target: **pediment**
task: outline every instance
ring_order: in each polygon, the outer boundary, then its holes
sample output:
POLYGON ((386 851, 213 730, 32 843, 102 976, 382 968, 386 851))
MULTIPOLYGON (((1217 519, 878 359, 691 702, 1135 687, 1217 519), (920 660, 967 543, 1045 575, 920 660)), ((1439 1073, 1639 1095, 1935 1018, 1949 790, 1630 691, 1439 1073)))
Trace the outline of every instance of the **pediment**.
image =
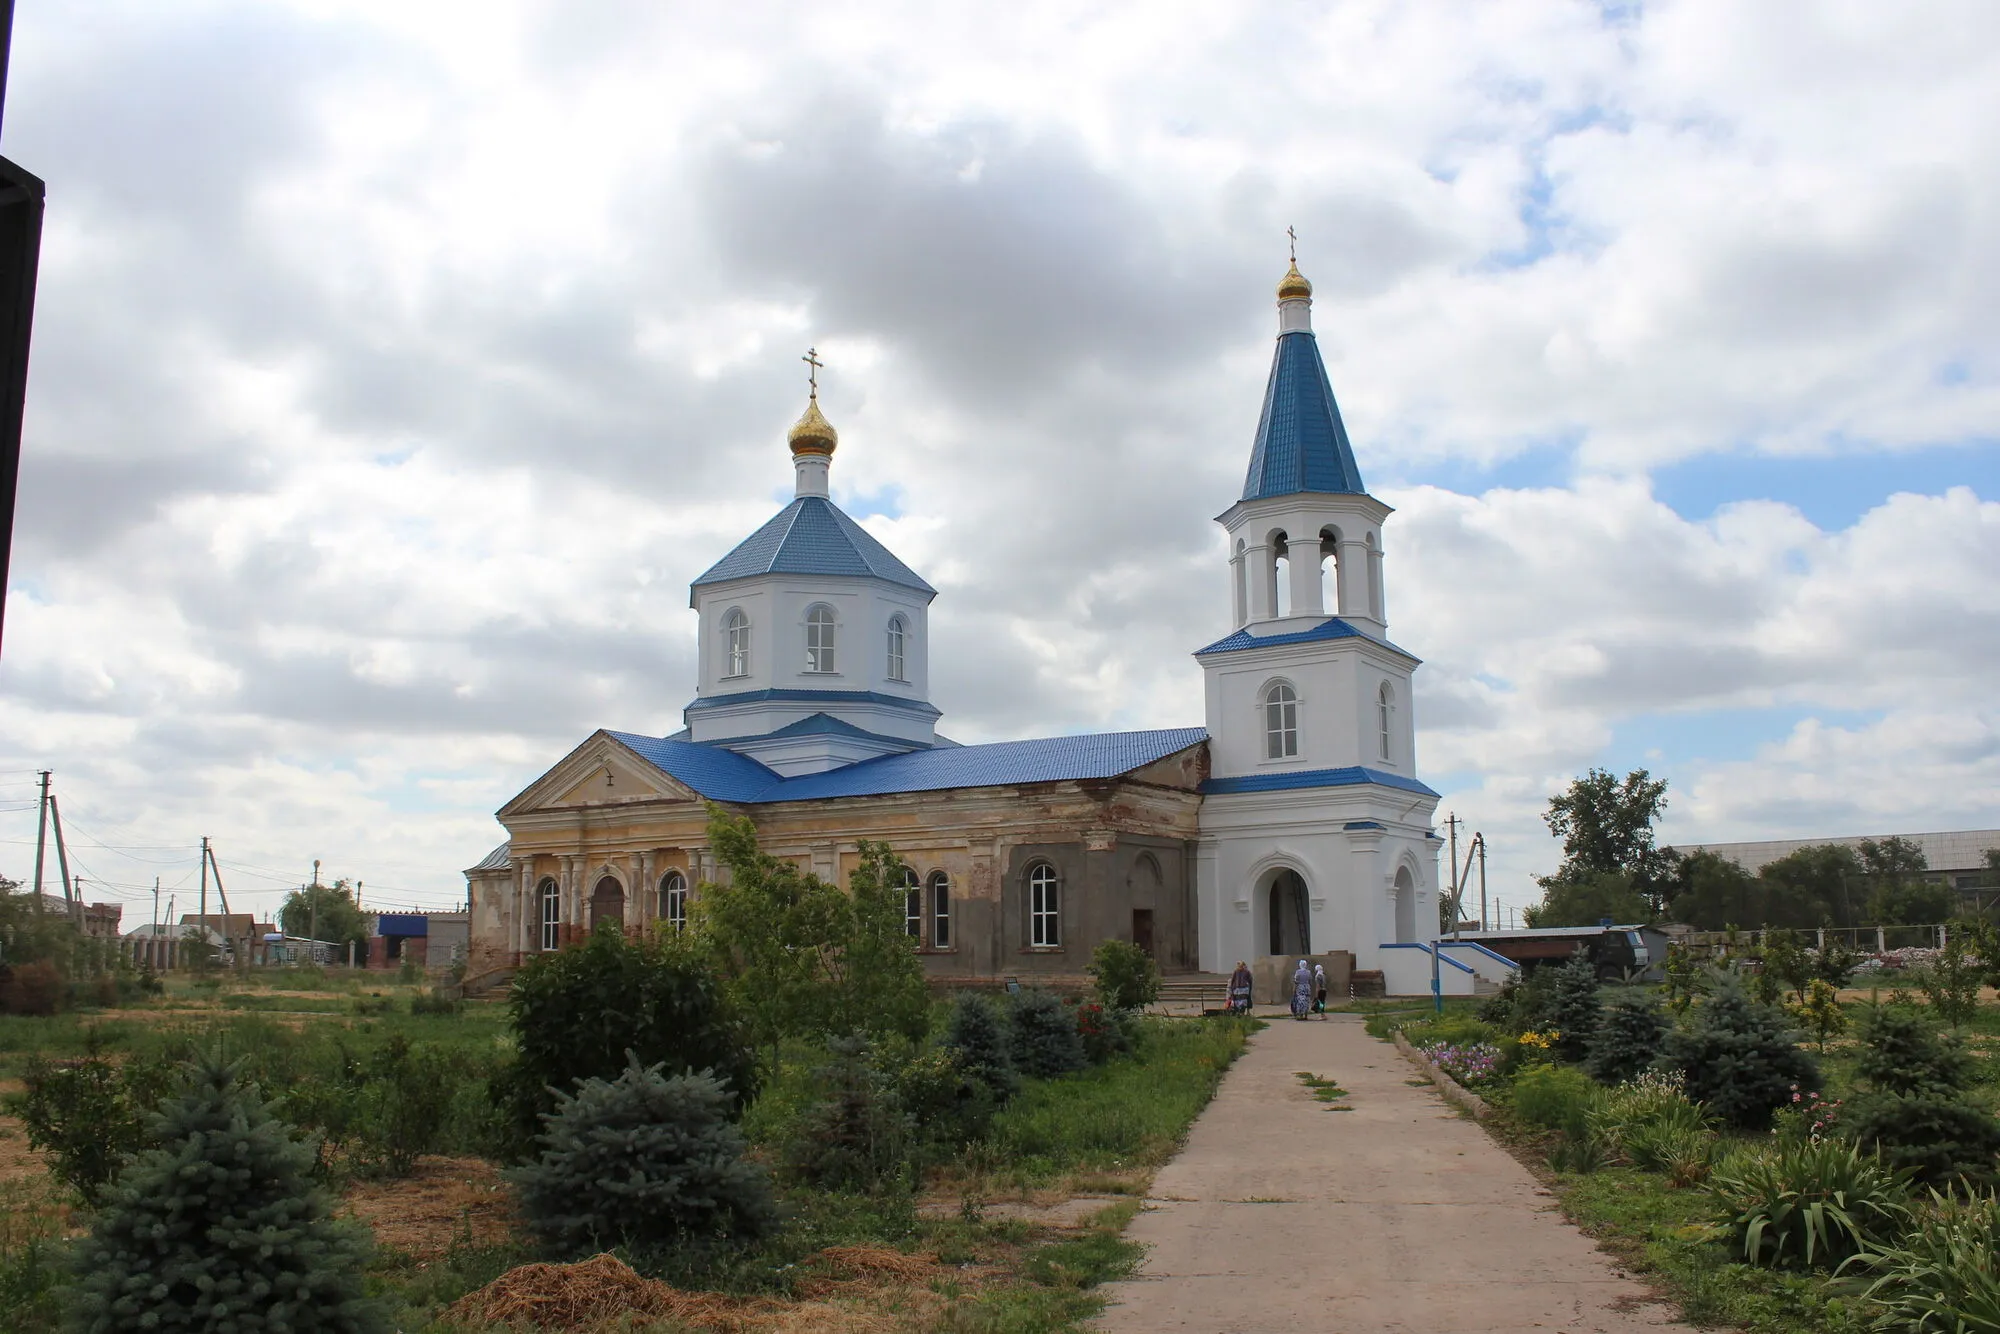
POLYGON ((607 733, 600 730, 501 808, 497 816, 502 820, 539 812, 604 808, 641 803, 675 802, 698 803, 701 796, 641 757, 607 733))

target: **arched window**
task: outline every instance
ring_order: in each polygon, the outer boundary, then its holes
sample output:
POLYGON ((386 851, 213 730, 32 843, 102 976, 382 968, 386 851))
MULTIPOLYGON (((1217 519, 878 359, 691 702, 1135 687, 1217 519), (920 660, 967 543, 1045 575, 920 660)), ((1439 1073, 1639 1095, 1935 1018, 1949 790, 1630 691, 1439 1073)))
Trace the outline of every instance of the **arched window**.
POLYGON ((887 631, 887 648, 888 680, 899 682, 906 682, 906 648, 907 626, 901 614, 890 618, 887 631))
POLYGON ((1378 695, 1378 724, 1380 757, 1385 761, 1393 759, 1392 727, 1394 704, 1394 694, 1390 685, 1386 681, 1381 685, 1378 695))
POLYGON ((1280 681, 1268 687, 1264 696, 1265 721, 1267 742, 1266 751, 1268 759, 1292 758, 1298 756, 1298 708, 1296 692, 1290 684, 1280 681))
POLYGON ((904 892, 906 924, 906 934, 921 943, 923 932, 924 905, 920 878, 915 870, 904 866, 902 873, 904 892))
POLYGON ((1322 529, 1320 538, 1321 586, 1322 610, 1329 615, 1340 615, 1339 545, 1340 535, 1337 529, 1330 526, 1322 529))
POLYGON ((831 673, 835 671, 835 618, 832 609, 822 604, 811 607, 806 616, 806 671, 810 673, 831 673))
POLYGON ((553 951, 560 947, 561 901, 559 885, 552 879, 544 879, 540 884, 540 948, 544 951, 553 951))
POLYGON ((728 613, 724 622, 727 654, 725 675, 731 677, 748 675, 750 668, 749 620, 741 608, 733 608, 728 613))
POLYGON ((669 923, 677 931, 686 928, 689 893, 686 879, 678 870, 668 871, 660 883, 661 918, 669 923))
POLYGON ((1039 948, 1059 948, 1061 941, 1060 902, 1060 878, 1054 867, 1046 863, 1037 863, 1028 876, 1030 945, 1039 948))
POLYGON ((1291 566, 1291 554, 1286 535, 1281 532, 1274 535, 1273 544, 1273 598, 1272 607, 1275 617, 1286 617, 1292 613, 1291 566))
POLYGON ((928 881, 931 916, 931 941, 933 948, 942 950, 951 948, 951 899, 949 876, 944 870, 938 870, 931 874, 928 881))

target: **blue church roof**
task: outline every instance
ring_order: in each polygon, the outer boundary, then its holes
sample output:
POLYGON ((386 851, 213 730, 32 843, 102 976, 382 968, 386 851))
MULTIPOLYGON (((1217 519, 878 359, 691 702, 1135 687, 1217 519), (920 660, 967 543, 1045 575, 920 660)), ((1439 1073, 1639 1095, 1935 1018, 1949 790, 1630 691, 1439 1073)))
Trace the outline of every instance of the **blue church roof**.
POLYGON ((1410 656, 1407 652, 1389 641, 1373 636, 1342 619, 1334 616, 1306 630, 1263 636, 1254 635, 1245 627, 1194 652, 1195 657, 1243 650, 1331 640, 1353 637, 1364 638, 1410 656))
POLYGON ((1434 798, 1440 795, 1419 780, 1364 766, 1349 766, 1330 769, 1267 773, 1225 778, 1212 778, 1204 781, 1200 790, 1207 795, 1377 784, 1434 798))
POLYGON ((770 573, 872 577, 930 594, 936 591, 826 497, 801 495, 694 581, 693 587, 770 573))
POLYGON ((1361 493, 1365 490, 1313 333, 1298 331, 1279 335, 1242 499, 1247 500, 1304 492, 1361 493))
POLYGON ((757 761, 714 745, 616 732, 607 733, 666 773, 709 799, 738 804, 755 804, 1046 782, 1106 779, 1125 774, 1204 741, 1208 735, 1202 727, 1074 736, 965 746, 945 746, 866 760, 827 772, 783 778, 757 761))

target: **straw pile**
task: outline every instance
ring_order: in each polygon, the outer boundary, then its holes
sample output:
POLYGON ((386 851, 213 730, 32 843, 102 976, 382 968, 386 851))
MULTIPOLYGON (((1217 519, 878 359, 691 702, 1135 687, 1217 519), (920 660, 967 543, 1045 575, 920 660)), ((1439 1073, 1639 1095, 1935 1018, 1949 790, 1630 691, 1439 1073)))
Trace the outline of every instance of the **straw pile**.
POLYGON ((602 1254, 575 1264, 532 1263, 508 1271, 488 1285, 465 1296, 445 1311, 447 1320, 477 1328, 523 1321, 541 1329, 582 1330, 611 1318, 629 1314, 668 1318, 703 1328, 729 1330, 737 1328, 744 1304, 717 1295, 685 1293, 665 1283, 646 1279, 611 1254, 602 1254))

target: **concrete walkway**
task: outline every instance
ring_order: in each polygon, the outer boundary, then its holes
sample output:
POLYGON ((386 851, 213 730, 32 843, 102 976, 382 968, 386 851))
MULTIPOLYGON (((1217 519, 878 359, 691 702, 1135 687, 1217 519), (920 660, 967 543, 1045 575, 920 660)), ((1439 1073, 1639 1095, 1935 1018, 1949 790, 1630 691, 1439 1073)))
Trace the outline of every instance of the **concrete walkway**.
POLYGON ((1113 1304, 1098 1324, 1105 1331, 1189 1330, 1210 1334, 1372 1334, 1376 1331, 1493 1334, 1535 1330, 1588 1334, 1687 1330, 1558 1213, 1548 1191, 1473 1122, 1457 1114, 1393 1046, 1368 1037, 1359 1018, 1336 1015, 1325 1021, 1274 1019, 1226 1076, 1215 1100, 1196 1122, 1185 1149, 1158 1173, 1148 1205, 1126 1234, 1150 1248, 1138 1276, 1105 1289, 1113 1304), (1296 1077, 1300 1070, 1338 1082, 1352 1111, 1331 1111, 1296 1077))

